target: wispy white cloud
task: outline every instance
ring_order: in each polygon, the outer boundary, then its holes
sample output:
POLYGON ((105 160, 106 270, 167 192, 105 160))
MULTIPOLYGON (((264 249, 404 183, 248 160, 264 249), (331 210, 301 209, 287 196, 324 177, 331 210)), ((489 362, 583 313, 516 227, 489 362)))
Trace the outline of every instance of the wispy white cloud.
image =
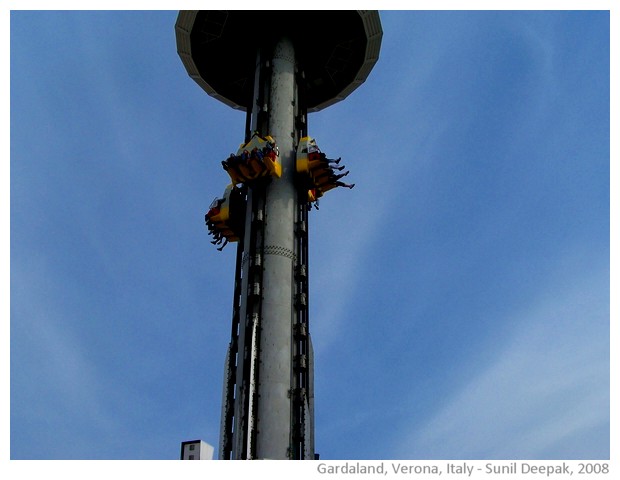
MULTIPOLYGON (((420 206, 409 204, 411 200, 410 181, 420 169, 426 168, 431 158, 428 154, 440 143, 448 125, 436 120, 436 111, 419 111, 424 92, 440 65, 438 53, 450 46, 445 42, 433 46, 428 63, 404 62, 399 75, 394 75, 394 58, 382 58, 366 84, 359 87, 362 91, 371 89, 374 82, 382 84, 391 94, 369 101, 356 94, 346 101, 346 106, 338 104, 327 111, 309 116, 310 134, 315 136, 320 147, 331 157, 341 156, 352 174, 342 180, 357 184, 354 190, 339 189, 328 193, 322 201, 321 211, 311 214, 312 236, 312 264, 311 281, 313 334, 318 355, 342 337, 346 319, 355 303, 355 297, 364 286, 364 274, 368 269, 369 261, 380 252, 381 239, 401 229, 421 213, 420 206), (391 218, 398 205, 406 205, 407 217, 401 225, 391 224, 386 232, 386 219, 391 218), (418 70, 414 74, 406 69, 411 63, 415 63, 418 70)), ((383 42, 389 43, 401 41, 410 42, 416 40, 410 37, 394 39, 387 35, 383 42)), ((398 15, 390 18, 398 23, 398 15)))
POLYGON ((88 322, 87 314, 81 319, 75 319, 75 312, 68 312, 59 306, 62 297, 72 295, 72 288, 64 283, 59 289, 59 279, 50 275, 45 261, 40 258, 35 267, 32 262, 17 262, 11 274, 15 280, 12 296, 13 307, 11 320, 13 345, 12 356, 13 365, 12 374, 13 381, 18 386, 19 398, 29 399, 27 404, 14 403, 14 415, 49 424, 71 429, 68 419, 87 421, 92 425, 93 432, 99 429, 107 430, 116 424, 113 417, 106 413, 105 400, 102 396, 101 382, 106 379, 89 358, 87 345, 77 337, 71 325, 81 321, 88 322), (49 416, 51 405, 55 415, 49 416), (25 284, 29 289, 23 291, 25 284), (28 264, 32 268, 23 268, 28 264))
POLYGON ((468 458, 477 459, 548 458, 565 455, 568 446, 582 458, 608 451, 609 436, 602 435, 593 442, 584 432, 595 430, 603 432, 609 422, 609 341, 607 325, 609 320, 608 287, 608 271, 599 271, 586 278, 575 278, 573 283, 559 287, 551 285, 541 292, 539 304, 508 319, 497 319, 515 325, 513 339, 498 355, 496 361, 476 374, 469 383, 444 402, 445 406, 420 426, 412 427, 397 442, 397 456, 404 458, 468 458))

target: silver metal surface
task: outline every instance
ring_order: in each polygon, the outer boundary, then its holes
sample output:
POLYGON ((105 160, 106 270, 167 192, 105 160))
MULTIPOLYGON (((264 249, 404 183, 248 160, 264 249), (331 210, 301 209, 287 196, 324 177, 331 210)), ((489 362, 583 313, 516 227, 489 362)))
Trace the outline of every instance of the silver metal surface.
POLYGON ((282 177, 268 185, 266 193, 265 244, 262 309, 261 350, 259 365, 259 386, 260 398, 258 406, 257 458, 284 459, 289 457, 291 406, 290 394, 292 369, 291 350, 291 339, 293 312, 293 279, 294 267, 293 258, 285 253, 294 251, 294 230, 297 195, 294 183, 295 162, 294 133, 295 75, 295 55, 292 41, 283 38, 276 46, 273 54, 269 114, 269 132, 276 141, 279 149, 282 168, 282 177))

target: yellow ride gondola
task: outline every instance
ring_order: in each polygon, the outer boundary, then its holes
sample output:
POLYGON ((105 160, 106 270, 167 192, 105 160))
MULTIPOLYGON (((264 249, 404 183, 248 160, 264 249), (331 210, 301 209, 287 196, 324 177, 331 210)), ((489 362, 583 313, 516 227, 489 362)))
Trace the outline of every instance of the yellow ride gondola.
POLYGON ((270 136, 262 137, 255 133, 248 143, 241 144, 236 154, 231 154, 228 159, 222 162, 224 168, 230 176, 231 180, 234 185, 250 182, 256 179, 270 175, 277 178, 281 177, 282 171, 278 149, 275 140, 270 136))
POLYGON ((209 229, 209 233, 214 237, 213 244, 223 244, 222 248, 229 242, 237 242, 242 237, 243 233, 245 217, 245 196, 240 189, 233 184, 231 184, 226 187, 223 197, 214 199, 205 217, 205 222, 209 229))
POLYGON ((335 170, 343 170, 345 166, 339 166, 340 159, 328 159, 325 154, 321 152, 313 138, 307 136, 300 139, 297 150, 296 159, 296 170, 298 175, 308 189, 308 202, 315 202, 328 191, 339 186, 353 188, 354 185, 349 185, 338 180, 342 177, 349 173, 336 174, 335 170))

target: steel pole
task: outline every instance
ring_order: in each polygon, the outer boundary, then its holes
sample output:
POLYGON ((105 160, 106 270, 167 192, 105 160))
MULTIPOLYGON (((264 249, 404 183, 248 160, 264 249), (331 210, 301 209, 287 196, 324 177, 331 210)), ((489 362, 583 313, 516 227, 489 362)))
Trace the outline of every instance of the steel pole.
POLYGON ((288 459, 290 454, 291 434, 292 326, 294 315, 294 279, 295 237, 294 233, 297 195, 294 183, 295 161, 295 54, 292 42, 284 37, 276 44, 272 58, 272 71, 269 101, 269 131, 278 145, 282 167, 282 177, 267 185, 265 211, 263 291, 260 339, 258 404, 256 454, 259 459, 288 459))

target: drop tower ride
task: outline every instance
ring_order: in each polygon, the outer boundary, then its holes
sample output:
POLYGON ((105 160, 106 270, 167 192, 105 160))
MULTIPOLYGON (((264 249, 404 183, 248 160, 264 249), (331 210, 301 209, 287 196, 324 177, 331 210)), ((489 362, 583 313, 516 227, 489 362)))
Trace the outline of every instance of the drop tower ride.
POLYGON ((189 75, 210 95, 235 109, 246 111, 245 136, 236 154, 221 162, 232 180, 221 199, 214 201, 205 219, 211 231, 221 242, 237 242, 236 266, 231 337, 225 366, 219 459, 314 459, 314 415, 313 354, 309 328, 308 301, 308 214, 310 205, 327 191, 343 184, 333 169, 342 169, 322 153, 307 131, 307 115, 341 101, 364 82, 378 59, 382 36, 380 19, 377 11, 180 11, 175 27, 178 53, 189 75))

